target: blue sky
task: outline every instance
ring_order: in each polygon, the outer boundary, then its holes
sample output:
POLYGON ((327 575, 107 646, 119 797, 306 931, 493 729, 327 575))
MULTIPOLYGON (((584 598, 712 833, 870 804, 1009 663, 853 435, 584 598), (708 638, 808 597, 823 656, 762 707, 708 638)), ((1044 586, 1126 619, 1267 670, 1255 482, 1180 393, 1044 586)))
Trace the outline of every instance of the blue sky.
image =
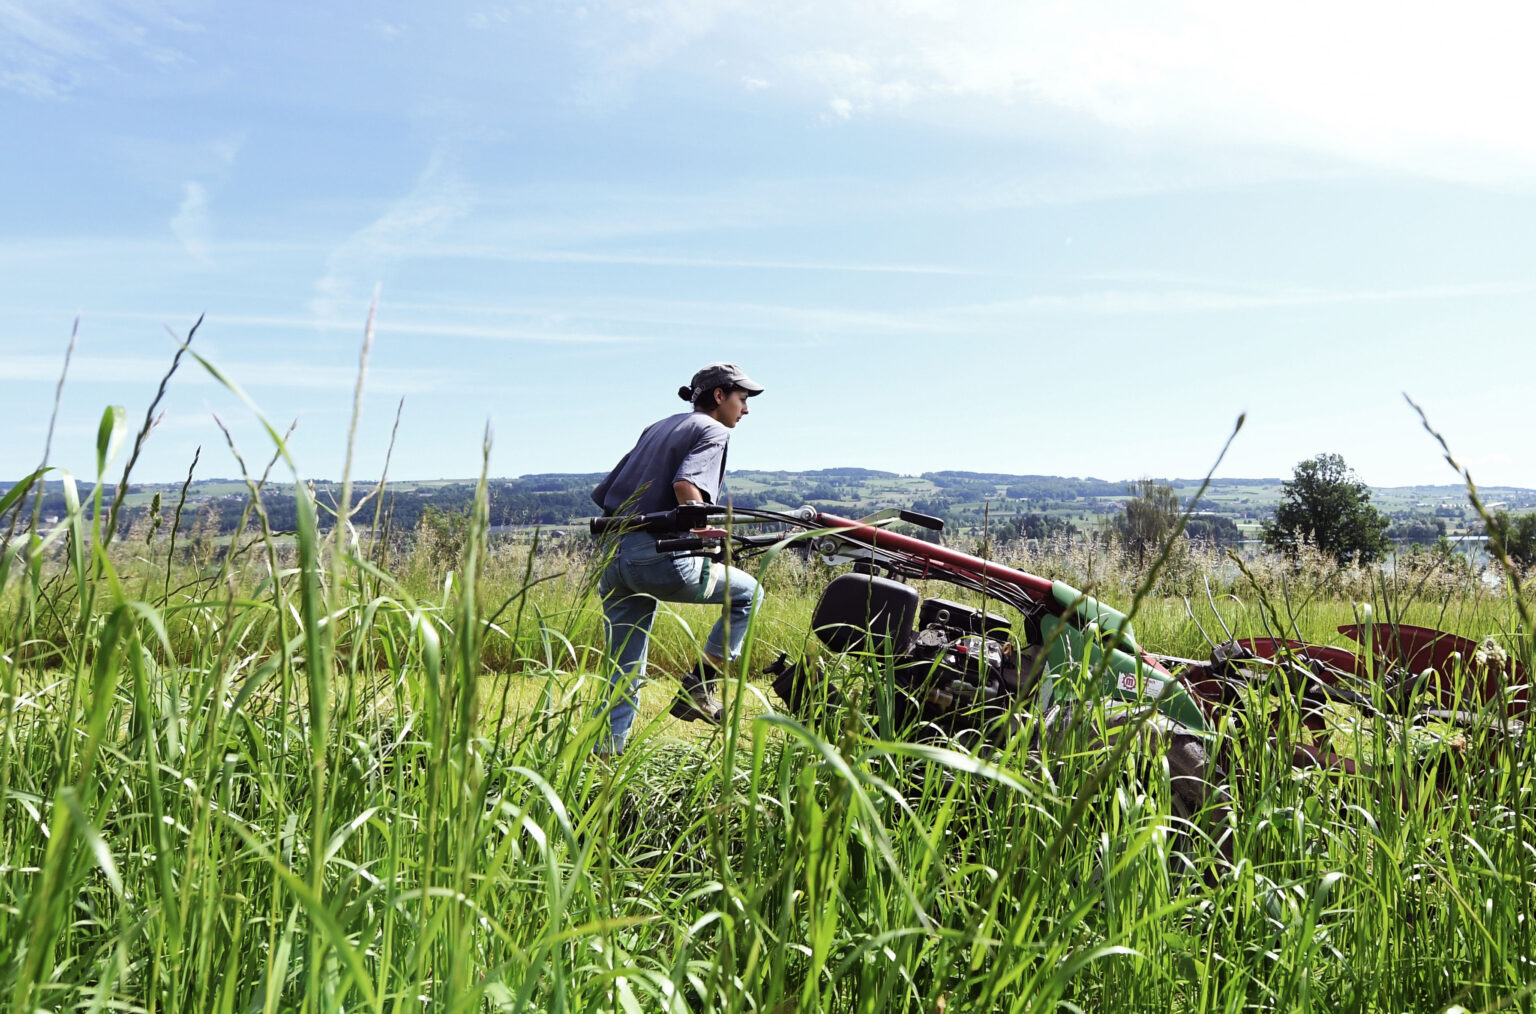
MULTIPOLYGON (((1536 486, 1533 325, 1536 321, 1536 65, 1526 51, 1536 20, 1521 4, 1292 3, 1260 13, 1248 5, 884 0, 759 4, 712 0, 224 5, 195 0, 0 0, 0 110, 9 144, 0 165, 0 394, 8 413, 0 476, 17 477, 37 466, 72 320, 81 320, 52 461, 88 475, 101 409, 121 403, 138 422, 181 332, 206 312, 195 346, 235 378, 279 428, 298 419, 292 448, 303 476, 339 475, 365 314, 380 293, 355 471, 377 476, 399 399, 405 403, 390 475, 426 479, 477 475, 484 427, 493 427, 492 475, 606 470, 648 421, 682 407, 673 392, 703 362, 733 359, 769 388, 733 437, 734 468, 811 468, 853 464, 909 472, 946 468, 1124 478, 1203 474, 1241 411, 1249 418, 1221 474, 1283 477, 1303 457, 1337 451, 1372 485, 1455 481, 1401 395, 1419 400, 1480 483, 1536 486)), ((238 473, 212 415, 224 418, 248 461, 271 453, 250 412, 193 366, 178 374, 136 476, 145 482, 180 479, 199 444, 203 477, 238 473)))

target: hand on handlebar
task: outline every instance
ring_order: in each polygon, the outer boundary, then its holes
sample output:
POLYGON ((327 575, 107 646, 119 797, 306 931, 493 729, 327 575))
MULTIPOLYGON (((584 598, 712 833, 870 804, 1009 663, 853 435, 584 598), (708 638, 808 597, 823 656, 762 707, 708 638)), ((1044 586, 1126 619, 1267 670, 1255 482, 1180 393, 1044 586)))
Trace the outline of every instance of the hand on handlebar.
POLYGON ((627 532, 638 531, 658 533, 671 533, 704 527, 712 517, 722 517, 730 513, 728 508, 693 500, 672 510, 634 515, 609 516, 591 519, 589 526, 592 535, 598 536, 617 531, 627 532))
POLYGON ((705 548, 705 542, 703 538, 696 536, 685 536, 685 537, 656 539, 656 550, 661 553, 682 552, 695 552, 705 548))
POLYGON ((681 505, 672 512, 675 520, 675 530, 691 530, 706 526, 711 515, 724 516, 728 509, 714 506, 701 501, 690 501, 681 505))

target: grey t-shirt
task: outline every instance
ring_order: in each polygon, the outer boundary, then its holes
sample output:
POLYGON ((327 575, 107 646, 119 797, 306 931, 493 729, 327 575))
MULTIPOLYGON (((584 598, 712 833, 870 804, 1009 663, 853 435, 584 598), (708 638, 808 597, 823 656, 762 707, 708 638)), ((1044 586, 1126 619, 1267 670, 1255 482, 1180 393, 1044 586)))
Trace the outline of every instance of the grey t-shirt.
POLYGON ((635 446, 593 491, 592 498, 605 514, 615 514, 637 490, 644 489, 628 512, 648 513, 670 510, 678 505, 672 483, 685 479, 697 486, 708 502, 719 503, 724 491, 724 477, 729 429, 705 412, 691 411, 671 416, 654 423, 643 432, 635 446))

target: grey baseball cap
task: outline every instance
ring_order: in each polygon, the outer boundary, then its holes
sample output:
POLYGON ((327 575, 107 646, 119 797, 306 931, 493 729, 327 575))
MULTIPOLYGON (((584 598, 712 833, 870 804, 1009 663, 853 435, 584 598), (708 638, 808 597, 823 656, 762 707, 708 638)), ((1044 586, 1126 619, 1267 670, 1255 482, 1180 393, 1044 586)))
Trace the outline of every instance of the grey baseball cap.
POLYGON ((696 393, 720 387, 731 388, 739 388, 747 392, 749 396, 760 394, 765 390, 763 386, 749 378, 739 366, 731 363, 712 363, 697 371, 690 382, 690 387, 696 393))

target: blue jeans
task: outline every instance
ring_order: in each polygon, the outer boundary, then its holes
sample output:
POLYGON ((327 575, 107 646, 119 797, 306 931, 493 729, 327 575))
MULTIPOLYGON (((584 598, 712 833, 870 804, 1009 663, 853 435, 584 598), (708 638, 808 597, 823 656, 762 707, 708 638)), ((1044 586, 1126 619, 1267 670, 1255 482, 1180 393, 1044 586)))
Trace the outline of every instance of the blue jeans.
POLYGON ((707 638, 705 653, 716 658, 738 658, 751 617, 764 598, 756 581, 744 571, 698 557, 676 557, 656 553, 654 534, 638 532, 623 535, 616 553, 599 581, 609 657, 614 667, 610 677, 609 699, 616 697, 609 712, 609 736, 596 747, 599 752, 621 753, 633 722, 639 691, 644 676, 650 635, 658 602, 712 604, 725 606, 707 638))

